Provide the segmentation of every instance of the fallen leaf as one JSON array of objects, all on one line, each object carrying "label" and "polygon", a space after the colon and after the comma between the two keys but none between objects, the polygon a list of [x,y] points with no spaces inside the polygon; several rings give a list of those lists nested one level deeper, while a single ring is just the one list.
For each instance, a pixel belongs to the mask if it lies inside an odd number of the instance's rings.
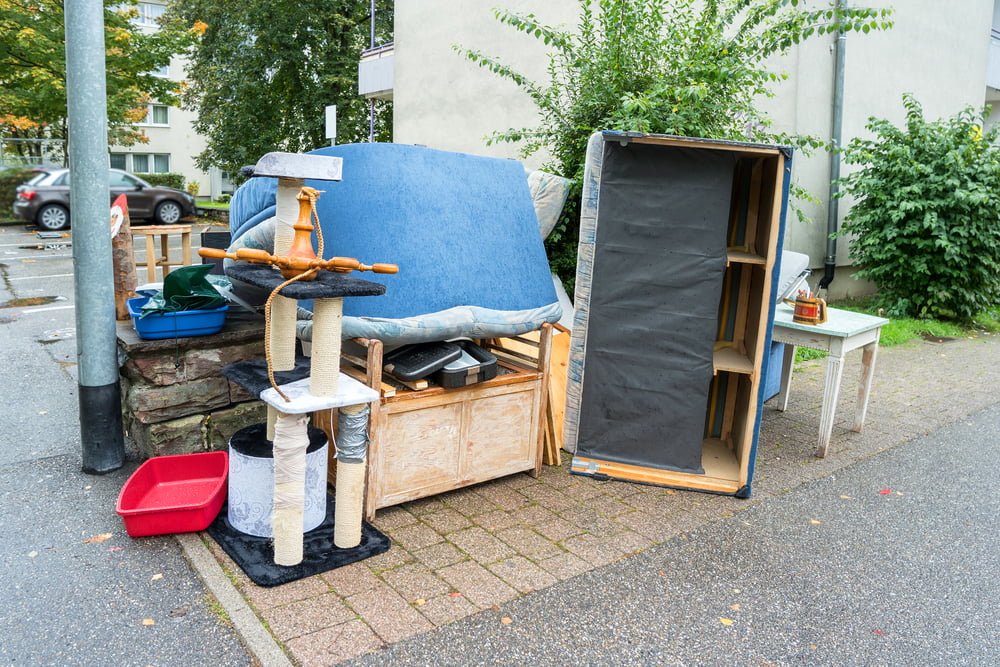
[{"label": "fallen leaf", "polygon": [[816,645],[810,645],[810,649],[814,650],[818,648],[818,646]]},{"label": "fallen leaf", "polygon": [[462,594],[459,592],[452,592],[448,594],[451,597],[460,597]]},{"label": "fallen leaf", "polygon": [[735,622],[731,619],[725,618],[720,618],[720,622],[724,625],[729,626],[733,624]]},{"label": "fallen leaf", "polygon": [[886,634],[885,633],[877,629],[873,629],[872,632],[877,635],[883,636]]},{"label": "fallen leaf", "polygon": [[151,577],[150,581],[155,581],[163,578],[163,574],[161,573],[157,573]]},{"label": "fallen leaf", "polygon": [[94,536],[84,541],[83,543],[100,543],[106,541],[112,537],[112,533],[106,533]]},{"label": "fallen leaf", "polygon": [[29,558],[34,558],[36,557],[38,552],[36,551],[32,551],[28,554]]},{"label": "fallen leaf", "polygon": [[659,575],[663,577],[667,577],[668,575],[662,570],[658,572]]},{"label": "fallen leaf", "polygon": [[501,618],[501,623],[508,625],[512,623],[513,622],[511,618],[509,617],[505,617]]},{"label": "fallen leaf", "polygon": [[840,495],[839,497],[842,499],[851,499],[851,497],[846,495]]},{"label": "fallen leaf", "polygon": [[46,411],[39,411],[38,415],[45,415],[49,413]]},{"label": "fallen leaf", "polygon": [[190,610],[190,605],[186,605],[172,609],[169,613],[169,616],[174,617],[182,617],[186,615]]},{"label": "fallen leaf", "polygon": [[676,491],[671,490],[667,490],[666,493],[666,494],[671,495],[676,495]]},{"label": "fallen leaf", "polygon": [[107,550],[113,552],[124,550],[123,549],[123,547],[119,547],[115,546],[117,547],[111,547]]},{"label": "fallen leaf", "polygon": [[888,495],[892,493],[892,490],[890,489],[884,489],[878,492],[881,495]]},{"label": "fallen leaf", "polygon": [[426,604],[426,600],[422,598],[419,598],[413,601],[416,606],[421,606],[425,604]]},{"label": "fallen leaf", "polygon": [[741,590],[739,589],[734,589],[733,592],[737,594],[741,593]]},{"label": "fallen leaf", "polygon": [[902,496],[905,495],[901,492],[898,492],[897,490],[896,495]]},{"label": "fallen leaf", "polygon": [[740,605],[738,604],[734,604],[730,606],[731,611],[732,610],[737,611],[740,609]]},{"label": "fallen leaf", "polygon": [[152,619],[143,619],[142,621],[142,625],[146,626],[150,626],[155,625],[155,621]]},{"label": "fallen leaf", "polygon": [[820,521],[813,519],[811,519],[810,522],[811,524],[820,525],[821,523]]}]

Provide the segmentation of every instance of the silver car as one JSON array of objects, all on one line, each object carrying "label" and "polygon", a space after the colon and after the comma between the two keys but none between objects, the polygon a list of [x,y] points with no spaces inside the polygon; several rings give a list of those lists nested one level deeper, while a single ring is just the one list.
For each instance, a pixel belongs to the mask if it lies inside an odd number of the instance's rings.
[{"label": "silver car", "polygon": [[[59,168],[41,172],[17,188],[13,209],[15,216],[48,231],[58,231],[70,227],[70,174],[68,169]],[[117,169],[110,169],[110,199],[112,203],[121,194],[127,195],[129,218],[151,220],[158,224],[173,224],[195,214],[195,200],[189,193],[177,189],[151,185],[136,176]]]}]

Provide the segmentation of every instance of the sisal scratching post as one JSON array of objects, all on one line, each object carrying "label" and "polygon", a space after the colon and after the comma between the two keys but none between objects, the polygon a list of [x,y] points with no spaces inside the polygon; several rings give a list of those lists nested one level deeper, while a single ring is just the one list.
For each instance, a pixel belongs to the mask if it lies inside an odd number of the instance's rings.
[{"label": "sisal scratching post", "polygon": [[299,208],[297,197],[305,181],[299,178],[283,178],[278,178],[278,184],[276,194],[276,219],[273,251],[275,255],[285,255],[291,246],[295,235],[294,226],[298,216]]},{"label": "sisal scratching post", "polygon": [[280,296],[273,297],[270,309],[270,338],[266,342],[269,346],[269,353],[273,370],[278,371],[285,371],[292,370],[295,366],[297,302],[293,299]]},{"label": "sisal scratching post", "polygon": [[275,425],[274,452],[274,497],[272,515],[272,532],[274,540],[274,562],[279,565],[289,566],[299,564],[303,558],[303,540],[306,457],[308,442],[307,422],[309,417],[305,414],[286,415],[280,413]]},{"label": "sisal scratching post", "polygon": [[340,407],[336,445],[337,451],[336,503],[334,535],[334,544],[339,548],[352,548],[360,545],[362,533],[362,523],[368,437],[367,427],[369,408],[367,404]]},{"label": "sisal scratching post", "polygon": [[[274,298],[271,307],[271,332],[270,353],[274,370],[285,371],[294,369],[297,308],[297,301],[280,295]],[[300,178],[282,178],[278,179],[276,198],[276,218],[274,242],[274,255],[285,255],[291,246],[295,235],[294,225],[299,211],[298,194],[305,181]]]},{"label": "sisal scratching post", "polygon": [[310,392],[316,396],[332,396],[337,393],[340,368],[341,344],[342,298],[325,298],[314,300],[313,331],[314,344],[311,365]]}]

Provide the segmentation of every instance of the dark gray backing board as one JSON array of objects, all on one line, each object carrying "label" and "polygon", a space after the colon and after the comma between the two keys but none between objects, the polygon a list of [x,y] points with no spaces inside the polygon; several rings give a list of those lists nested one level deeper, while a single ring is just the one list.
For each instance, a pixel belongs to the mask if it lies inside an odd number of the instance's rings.
[{"label": "dark gray backing board", "polygon": [[668,150],[644,144],[607,142],[604,147],[585,360],[586,378],[582,391],[577,456],[700,474],[702,445],[718,323],[719,301],[726,261],[726,236],[736,155],[725,151],[681,147]]}]

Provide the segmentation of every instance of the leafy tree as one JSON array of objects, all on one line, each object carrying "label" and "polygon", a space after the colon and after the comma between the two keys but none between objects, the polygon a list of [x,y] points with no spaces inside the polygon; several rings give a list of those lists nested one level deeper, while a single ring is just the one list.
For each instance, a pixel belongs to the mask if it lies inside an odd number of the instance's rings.
[{"label": "leafy tree", "polygon": [[[66,87],[66,69],[63,0],[0,0],[0,135],[15,138],[68,138]],[[148,103],[154,99],[167,104],[176,102],[177,84],[151,74],[169,63],[171,56],[190,43],[191,35],[184,29],[165,29],[155,33],[145,33],[131,22],[137,15],[137,0],[104,0],[109,140],[120,145],[145,144],[146,138],[134,125],[143,120]]]},{"label": "leafy tree", "polygon": [[540,121],[537,127],[511,129],[493,134],[490,141],[523,143],[522,157],[546,147],[554,160],[545,166],[576,181],[562,218],[547,243],[551,265],[569,283],[576,266],[580,186],[588,137],[595,130],[634,131],[817,147],[821,143],[809,137],[790,137],[771,131],[771,120],[755,106],[759,99],[773,95],[772,87],[788,75],[770,70],[768,59],[812,36],[839,31],[885,29],[891,26],[890,10],[834,7],[806,9],[796,0],[598,0],[596,12],[592,0],[580,0],[579,28],[575,31],[543,25],[533,16],[496,9],[495,16],[500,22],[539,39],[551,48],[547,84],[534,82],[496,58],[476,50],[455,46],[468,59],[519,85],[537,105]]},{"label": "leafy tree", "polygon": [[908,94],[902,100],[907,113],[904,127],[897,127],[885,120],[870,118],[867,127],[874,135],[872,139],[854,138],[843,151],[845,162],[861,166],[842,180],[842,193],[856,198],[839,234],[852,234],[851,251],[860,268],[859,276],[873,281],[879,289],[878,297],[891,316],[947,319],[968,321],[985,309],[1000,304],[1000,150],[995,145],[1000,133],[997,127],[984,134],[981,128],[989,109],[980,113],[969,107],[950,118],[931,122],[924,120],[922,106]]},{"label": "leafy tree", "polygon": [[[325,135],[325,106],[336,103],[338,143],[365,141],[369,135],[369,104],[357,94],[357,74],[360,52],[370,44],[370,3],[351,0],[240,0],[228,3],[223,12],[215,0],[188,0],[171,4],[168,19],[187,25],[194,24],[200,28],[200,37],[189,53],[188,81],[183,95],[184,105],[199,112],[194,128],[208,139],[208,148],[195,159],[202,170],[214,165],[233,172],[271,151],[303,152],[330,144]],[[377,0],[378,37],[391,35],[391,1]],[[377,138],[385,141],[391,124],[391,110],[387,104],[378,103]]]}]

